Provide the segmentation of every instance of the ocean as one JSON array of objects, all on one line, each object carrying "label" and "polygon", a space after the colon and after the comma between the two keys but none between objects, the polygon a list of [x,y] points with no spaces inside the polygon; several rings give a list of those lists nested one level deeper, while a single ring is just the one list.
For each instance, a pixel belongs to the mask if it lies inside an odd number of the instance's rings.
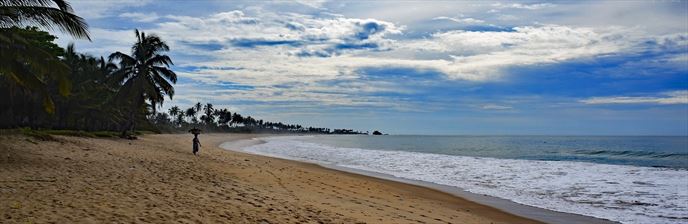
[{"label": "ocean", "polygon": [[473,193],[502,198],[522,204],[546,209],[607,219],[624,223],[688,223],[688,137],[591,136],[435,136],[394,135],[384,136],[323,136],[286,136],[262,138],[263,143],[242,148],[241,150],[252,153],[374,172],[409,179],[456,187]]}]

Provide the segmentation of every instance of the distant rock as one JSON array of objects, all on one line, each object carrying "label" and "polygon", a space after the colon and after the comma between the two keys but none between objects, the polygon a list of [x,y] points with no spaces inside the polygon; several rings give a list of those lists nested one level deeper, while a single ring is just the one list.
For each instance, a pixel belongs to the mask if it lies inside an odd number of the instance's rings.
[{"label": "distant rock", "polygon": [[373,132],[372,135],[382,135],[384,134],[380,132],[376,130],[376,131]]}]

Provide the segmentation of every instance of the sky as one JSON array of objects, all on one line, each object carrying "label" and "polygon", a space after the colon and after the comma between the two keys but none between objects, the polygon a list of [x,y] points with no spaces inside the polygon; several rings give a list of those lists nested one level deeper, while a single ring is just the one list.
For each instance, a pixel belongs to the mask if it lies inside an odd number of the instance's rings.
[{"label": "sky", "polygon": [[134,29],[159,36],[170,45],[174,68],[179,77],[173,98],[164,102],[163,111],[174,104],[186,108],[199,101],[261,119],[321,127],[375,130],[393,134],[536,135],[688,135],[688,1],[521,1],[515,2],[481,1],[156,1],[149,0],[78,1],[70,1],[77,14],[85,18],[90,26],[92,41],[75,40],[64,34],[58,34],[61,46],[74,41],[77,51],[104,57],[115,51],[129,53],[135,37]]}]

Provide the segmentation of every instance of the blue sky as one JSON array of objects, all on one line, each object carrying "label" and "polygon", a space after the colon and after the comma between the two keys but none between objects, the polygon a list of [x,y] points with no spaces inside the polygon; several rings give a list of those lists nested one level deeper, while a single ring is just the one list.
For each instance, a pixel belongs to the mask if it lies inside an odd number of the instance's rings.
[{"label": "blue sky", "polygon": [[133,41],[135,28],[159,35],[170,44],[176,72],[180,77],[173,100],[166,101],[163,110],[175,104],[186,108],[199,100],[258,118],[313,126],[375,130],[397,134],[550,134],[597,135],[688,135],[688,1],[567,1],[559,2],[523,1],[513,2],[477,1],[177,1],[123,0],[119,1],[72,1],[76,13],[86,18],[91,28],[93,42],[73,40],[62,34],[60,44],[75,41],[78,51],[105,56],[114,51],[128,52]]}]

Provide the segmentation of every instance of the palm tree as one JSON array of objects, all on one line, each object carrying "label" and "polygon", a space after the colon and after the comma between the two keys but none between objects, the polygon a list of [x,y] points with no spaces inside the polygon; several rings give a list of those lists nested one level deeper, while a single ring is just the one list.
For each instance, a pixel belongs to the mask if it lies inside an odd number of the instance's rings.
[{"label": "palm tree", "polygon": [[241,114],[239,114],[235,112],[232,117],[231,122],[233,124],[239,124],[243,122],[244,120],[244,119]]},{"label": "palm tree", "polygon": [[194,107],[193,107],[186,109],[186,113],[185,113],[188,118],[192,118],[188,121],[191,123],[195,123],[196,115],[196,109],[195,111]]},{"label": "palm tree", "polygon": [[[0,0],[0,27],[6,28],[14,26],[35,25],[52,30],[56,28],[75,37],[89,39],[88,26],[82,17],[75,15],[69,3],[63,0]],[[55,4],[58,8],[54,8]]]},{"label": "palm tree", "polygon": [[173,64],[170,57],[161,53],[169,50],[169,46],[156,35],[151,35],[147,36],[144,32],[135,31],[137,42],[133,45],[131,55],[129,55],[119,52],[114,53],[109,56],[109,60],[114,61],[119,61],[119,68],[113,74],[113,80],[117,83],[122,84],[118,92],[118,98],[120,101],[130,105],[128,123],[124,126],[122,134],[125,135],[127,130],[134,131],[135,119],[134,115],[144,109],[147,100],[155,111],[156,106],[161,105],[166,94],[171,99],[174,94],[174,89],[172,85],[177,82],[177,77],[175,73],[168,68]]},{"label": "palm tree", "polygon": [[36,92],[42,96],[44,109],[50,113],[54,113],[54,103],[48,92],[44,77],[48,77],[58,81],[59,93],[64,96],[69,94],[71,85],[66,76],[70,69],[62,63],[53,55],[38,46],[33,45],[30,41],[20,35],[16,31],[16,26],[33,25],[38,26],[52,30],[57,29],[78,38],[84,38],[90,40],[88,32],[88,26],[82,18],[74,14],[70,5],[65,0],[0,0],[0,77],[9,80],[17,85]]},{"label": "palm tree", "polygon": [[196,111],[196,112],[200,112],[202,108],[202,104],[199,102],[197,102],[194,106],[194,107]]},{"label": "palm tree", "polygon": [[184,122],[184,118],[186,115],[184,111],[180,111],[176,117],[176,121],[178,126],[182,126],[182,125]]},{"label": "palm tree", "polygon": [[72,69],[68,77],[74,85],[69,97],[56,97],[57,106],[56,117],[60,118],[64,125],[68,125],[67,122],[71,121],[71,128],[75,128],[97,129],[96,125],[102,125],[106,123],[116,123],[121,117],[118,111],[119,107],[113,107],[110,101],[115,94],[114,89],[106,81],[116,66],[108,62],[102,58],[95,58],[84,54],[80,54],[76,52],[73,44],[69,44],[65,52],[62,61]]},{"label": "palm tree", "polygon": [[212,104],[211,103],[207,103],[204,107],[205,119],[201,119],[207,124],[205,125],[209,125],[214,124],[215,117],[214,116],[214,111],[215,111]]},{"label": "palm tree", "polygon": [[215,111],[215,115],[218,116],[218,125],[228,125],[232,118],[232,113],[227,109],[220,109],[222,110],[217,110]]},{"label": "palm tree", "polygon": [[[182,112],[178,106],[172,106],[168,111],[170,116],[174,119],[178,118],[179,113]],[[175,123],[178,125],[181,123],[177,119]]]}]

